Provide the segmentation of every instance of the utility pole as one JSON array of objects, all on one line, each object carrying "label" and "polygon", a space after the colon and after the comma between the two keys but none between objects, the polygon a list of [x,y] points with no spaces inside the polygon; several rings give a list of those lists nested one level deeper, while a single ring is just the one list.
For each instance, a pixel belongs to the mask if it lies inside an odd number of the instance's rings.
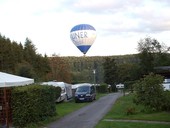
[{"label": "utility pole", "polygon": [[96,76],[95,78],[96,71],[97,70],[93,69],[94,79],[94,84],[96,87]]}]

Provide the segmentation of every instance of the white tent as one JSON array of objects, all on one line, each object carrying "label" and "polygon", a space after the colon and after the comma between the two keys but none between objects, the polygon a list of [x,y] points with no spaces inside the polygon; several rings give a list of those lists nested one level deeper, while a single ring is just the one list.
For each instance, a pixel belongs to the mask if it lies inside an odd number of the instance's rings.
[{"label": "white tent", "polygon": [[[4,104],[0,104],[1,109],[3,110],[6,112],[4,112],[6,119],[5,118],[6,122],[6,126],[9,127],[10,119],[8,118],[10,118],[9,114],[10,116],[9,112],[10,114],[10,109],[11,109],[9,104],[10,100],[10,96],[8,92],[9,89],[7,89],[8,87],[17,86],[21,86],[30,84],[34,83],[34,79],[32,79],[24,77],[19,76],[6,73],[2,72],[0,72],[0,88],[3,88],[3,92],[2,94],[4,95],[0,95],[1,96],[2,96],[3,101],[0,102]],[[6,109],[2,109],[3,107]]]},{"label": "white tent", "polygon": [[6,73],[2,72],[0,72],[0,87],[6,87],[19,86],[26,85],[34,83],[34,79],[32,79],[24,77],[19,76]]}]

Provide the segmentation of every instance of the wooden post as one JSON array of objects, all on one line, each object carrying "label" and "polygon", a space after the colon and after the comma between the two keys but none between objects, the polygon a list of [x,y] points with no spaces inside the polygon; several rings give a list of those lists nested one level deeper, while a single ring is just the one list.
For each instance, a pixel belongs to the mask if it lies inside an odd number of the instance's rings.
[{"label": "wooden post", "polygon": [[5,117],[6,123],[6,127],[9,128],[9,111],[8,113],[9,109],[9,104],[7,98],[7,90],[5,86],[3,92],[4,90],[4,95],[5,109]]}]

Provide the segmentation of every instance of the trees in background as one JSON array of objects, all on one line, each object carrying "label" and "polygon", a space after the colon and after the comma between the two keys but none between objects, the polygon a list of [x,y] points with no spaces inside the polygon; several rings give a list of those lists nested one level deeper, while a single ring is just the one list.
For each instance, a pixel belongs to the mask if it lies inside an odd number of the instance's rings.
[{"label": "trees in background", "polygon": [[35,46],[30,39],[26,38],[26,40],[24,46],[21,43],[19,44],[15,42],[11,42],[8,38],[0,36],[0,71],[8,72],[11,73],[19,75],[24,77],[33,78],[36,80],[34,81],[42,81],[57,80],[71,83],[71,75],[68,63],[61,58],[57,56],[49,57],[46,55],[43,56],[35,51],[37,50]]},{"label": "trees in background", "polygon": [[104,64],[103,62],[104,74],[104,82],[108,84],[113,85],[117,84],[118,80],[117,67],[115,60],[116,59],[106,58]]},{"label": "trees in background", "polygon": [[70,67],[67,61],[64,60],[58,56],[54,54],[53,56],[49,58],[49,62],[51,69],[52,73],[51,71],[51,80],[63,81],[69,83],[71,83],[71,74]]},{"label": "trees in background", "polygon": [[169,53],[170,48],[166,46],[166,45],[162,43],[162,44],[155,39],[149,38],[151,37],[147,37],[143,39],[141,39],[138,43],[138,47],[140,63],[141,71],[142,75],[149,74],[151,72],[153,72],[154,67],[159,66],[166,66],[170,65],[169,56],[168,51]]},{"label": "trees in background", "polygon": [[110,58],[105,58],[105,61],[103,65],[104,71],[104,82],[111,85],[119,83],[125,83],[123,84],[134,83],[132,82],[139,79],[145,75],[155,71],[154,68],[154,67],[161,66],[166,66],[170,65],[170,57],[168,51],[169,53],[170,48],[168,47],[164,44],[159,43],[156,39],[153,39],[149,37],[145,37],[147,38],[141,39],[138,43],[138,48],[139,54],[137,54],[133,60],[127,61],[128,60],[125,55],[124,57],[123,55],[123,59],[117,58],[112,59]]},{"label": "trees in background", "polygon": [[44,56],[44,57],[36,52],[36,49],[31,40],[27,38],[26,39],[24,46],[20,43],[19,44],[16,42],[11,42],[10,39],[7,38],[0,35],[0,71],[2,71],[15,74],[26,77],[33,78],[37,81],[41,81],[41,80],[46,78],[46,76],[50,71],[51,70],[48,63],[49,63],[48,60],[47,56]]},{"label": "trees in background", "polygon": [[[89,56],[83,57],[85,56],[79,57],[75,57],[71,56],[73,57],[59,57],[68,63],[69,65],[72,77],[72,83],[81,83],[85,82],[92,83],[96,82],[94,83],[98,84],[103,83],[103,62],[105,57],[98,56],[92,57],[87,57]],[[95,70],[95,75],[93,71]]]},{"label": "trees in background", "polygon": [[[149,37],[142,39],[138,42],[138,48],[139,54],[132,55],[116,56],[106,56],[84,57],[60,57],[55,55],[51,57],[47,57],[47,55],[43,56],[35,51],[37,50],[35,46],[30,39],[26,38],[25,44],[23,45],[14,41],[13,42],[9,39],[0,35],[0,71],[4,71],[10,73],[33,78],[37,81],[42,81],[55,80],[68,82],[72,83],[76,83],[85,82],[94,83],[94,82],[98,84],[103,83],[111,84],[113,85],[119,83],[130,83],[151,72],[153,72],[153,68],[157,66],[166,66],[170,65],[169,48],[165,45],[160,43],[155,39]],[[95,75],[93,71],[93,70],[95,70]]]}]

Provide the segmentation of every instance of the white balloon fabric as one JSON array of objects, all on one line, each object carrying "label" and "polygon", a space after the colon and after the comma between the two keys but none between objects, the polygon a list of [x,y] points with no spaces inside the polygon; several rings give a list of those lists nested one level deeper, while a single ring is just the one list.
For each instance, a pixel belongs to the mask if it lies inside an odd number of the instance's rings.
[{"label": "white balloon fabric", "polygon": [[80,24],[75,26],[71,29],[70,33],[70,37],[72,41],[79,50],[85,55],[94,42],[96,38],[96,31],[94,27],[90,25],[86,24]]}]

